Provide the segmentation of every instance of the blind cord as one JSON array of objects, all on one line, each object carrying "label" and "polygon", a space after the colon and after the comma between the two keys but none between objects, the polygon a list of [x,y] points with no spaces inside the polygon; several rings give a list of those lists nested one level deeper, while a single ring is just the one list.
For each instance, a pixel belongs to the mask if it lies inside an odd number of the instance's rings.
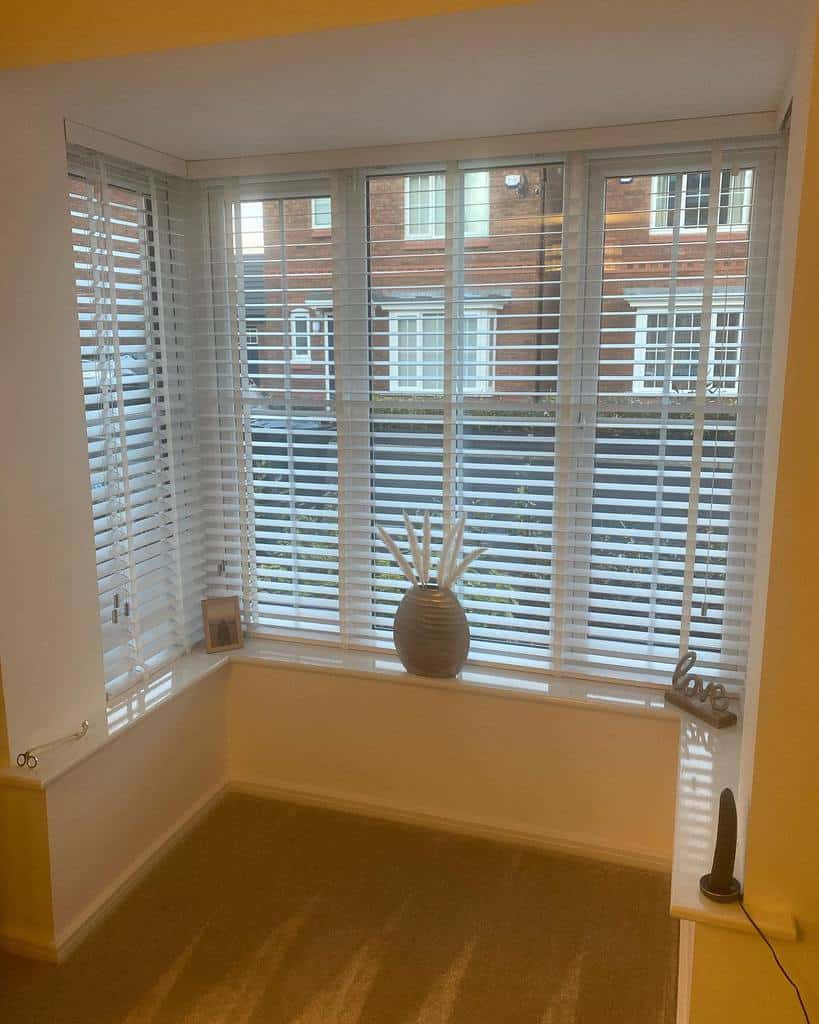
[{"label": "blind cord", "polygon": [[763,941],[770,951],[777,966],[784,977],[793,989],[805,1020],[806,1024],[811,1024],[810,1018],[806,1006],[799,988],[780,960],[774,947],[745,906],[744,900],[740,897],[738,901],[739,906],[746,918]]}]

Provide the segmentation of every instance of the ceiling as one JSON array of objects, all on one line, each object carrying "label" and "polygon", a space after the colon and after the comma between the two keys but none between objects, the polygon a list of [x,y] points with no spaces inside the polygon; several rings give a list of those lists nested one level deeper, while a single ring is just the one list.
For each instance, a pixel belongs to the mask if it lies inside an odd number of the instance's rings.
[{"label": "ceiling", "polygon": [[5,73],[12,86],[34,85],[56,91],[66,117],[188,160],[391,144],[611,125],[776,109],[784,97],[806,0],[665,0],[553,0],[546,2],[292,36],[59,65]]}]

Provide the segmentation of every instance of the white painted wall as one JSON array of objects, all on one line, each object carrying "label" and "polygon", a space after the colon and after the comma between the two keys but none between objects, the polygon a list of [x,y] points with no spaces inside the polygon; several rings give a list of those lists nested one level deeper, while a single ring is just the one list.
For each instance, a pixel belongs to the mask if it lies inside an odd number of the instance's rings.
[{"label": "white painted wall", "polygon": [[0,651],[9,754],[78,727],[83,717],[99,723],[105,708],[78,335],[74,309],[70,239],[66,200],[66,162],[62,120],[56,96],[12,86],[0,89],[0,122],[5,142],[0,168],[1,221],[0,244],[0,424],[2,467],[0,478]]},{"label": "white painted wall", "polygon": [[408,817],[431,818],[487,832],[502,832],[619,860],[671,865],[678,733],[677,719],[640,717],[606,710],[392,683],[364,677],[335,677],[329,673],[233,664],[228,700],[229,774],[232,782],[277,790],[298,798],[311,797],[335,804],[363,806]]},{"label": "white painted wall", "polygon": [[186,692],[151,711],[144,719],[47,787],[48,835],[50,852],[54,929],[58,946],[84,924],[185,822],[226,785],[228,764],[225,707],[226,680],[224,672],[208,678]]}]

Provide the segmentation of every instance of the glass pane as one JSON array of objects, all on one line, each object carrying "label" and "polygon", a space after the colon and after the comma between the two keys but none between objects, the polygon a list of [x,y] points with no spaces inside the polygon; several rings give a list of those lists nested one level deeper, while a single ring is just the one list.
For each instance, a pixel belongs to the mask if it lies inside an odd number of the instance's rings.
[{"label": "glass pane", "polygon": [[714,314],[713,365],[713,383],[716,388],[733,390],[736,386],[738,377],[738,365],[740,346],[741,312],[719,312]]},{"label": "glass pane", "polygon": [[478,386],[478,331],[479,321],[477,317],[467,315],[462,322],[463,350],[462,370],[463,374],[463,387],[465,391],[476,391]]},{"label": "glass pane", "polygon": [[262,202],[263,259],[244,260],[244,312],[248,330],[254,332],[258,343],[248,350],[248,376],[253,375],[256,387],[244,397],[244,424],[249,447],[251,522],[248,557],[250,588],[255,597],[247,615],[259,625],[276,629],[299,628],[322,631],[338,630],[338,475],[337,436],[332,386],[332,367],[317,355],[327,347],[319,344],[312,360],[312,320],[322,323],[332,315],[332,241],[326,235],[316,239],[311,198],[294,198]]},{"label": "glass pane", "polygon": [[[603,263],[596,381],[584,395],[593,421],[579,459],[591,500],[586,569],[577,573],[574,600],[584,608],[585,625],[572,640],[578,667],[648,679],[676,661],[683,618],[690,608],[689,643],[698,653],[704,675],[742,682],[742,657],[737,640],[741,626],[728,608],[745,553],[726,571],[733,473],[749,455],[750,435],[737,433],[738,404],[708,387],[700,398],[705,401],[704,431],[693,579],[686,596],[686,557],[690,549],[691,464],[697,432],[696,393],[708,235],[699,227],[700,211],[707,210],[708,172],[686,173],[686,207],[692,231],[657,233],[652,192],[657,195],[657,175],[606,178]],[[711,300],[718,317],[713,323],[713,376],[735,373],[734,345],[748,276],[748,238],[719,234]],[[748,538],[742,518],[730,528]],[[738,310],[719,308],[730,301]]]},{"label": "glass pane", "polygon": [[488,171],[465,172],[464,179],[464,214],[465,232],[466,236],[481,237],[489,234],[490,216],[490,177]]},{"label": "glass pane", "polygon": [[321,229],[328,230],[331,226],[331,201],[330,197],[317,197],[312,200],[312,221],[314,229]]},{"label": "glass pane", "polygon": [[397,370],[398,386],[402,389],[413,389],[418,386],[419,372],[417,338],[417,322],[415,317],[402,317],[397,320],[398,329]]},{"label": "glass pane", "polygon": [[706,227],[708,222],[708,214],[710,183],[710,172],[706,171],[689,173],[685,175],[685,188],[682,223],[686,227]]},{"label": "glass pane", "polygon": [[423,364],[422,377],[424,390],[433,392],[442,391],[444,383],[444,316],[437,316],[424,315],[423,320],[423,335],[422,356]]}]

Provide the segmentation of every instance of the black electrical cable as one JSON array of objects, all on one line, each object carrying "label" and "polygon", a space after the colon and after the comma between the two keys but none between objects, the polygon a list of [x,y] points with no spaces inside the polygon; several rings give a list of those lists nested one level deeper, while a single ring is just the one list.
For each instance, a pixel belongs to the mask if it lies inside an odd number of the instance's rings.
[{"label": "black electrical cable", "polygon": [[777,966],[794,991],[807,1024],[811,1024],[809,1015],[799,987],[782,964],[772,944],[747,909],[741,896],[738,902],[744,915],[770,951]]}]

